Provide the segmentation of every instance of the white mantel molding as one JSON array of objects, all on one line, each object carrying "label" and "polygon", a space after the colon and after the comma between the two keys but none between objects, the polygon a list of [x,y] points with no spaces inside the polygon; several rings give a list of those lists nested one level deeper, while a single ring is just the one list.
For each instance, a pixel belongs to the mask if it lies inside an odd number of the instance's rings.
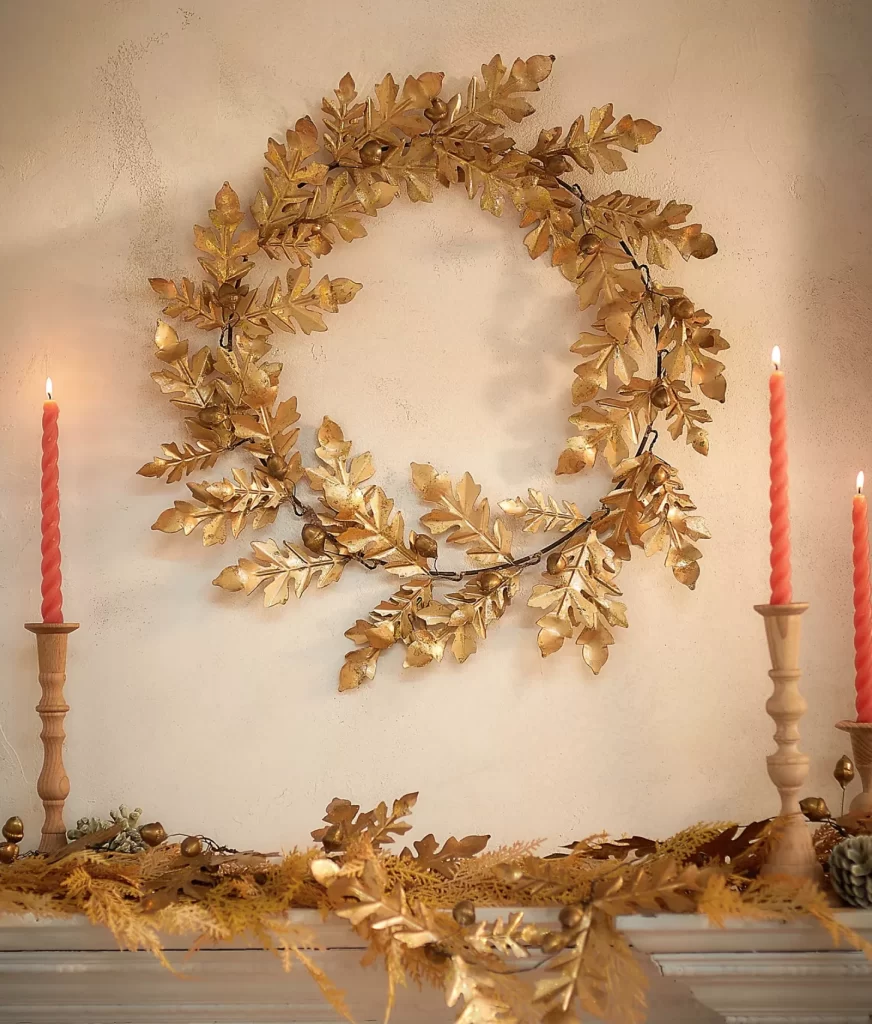
[{"label": "white mantel molding", "polygon": [[[159,1024],[184,1021],[192,1024],[317,1024],[338,1020],[301,967],[285,976],[273,956],[244,941],[187,954],[187,945],[179,937],[165,937],[170,962],[186,977],[180,978],[163,969],[150,954],[118,951],[111,934],[80,919],[44,920],[0,917],[0,1024]],[[650,955],[660,974],[651,968],[651,1024],[793,1024],[869,1024],[872,1007],[872,966],[856,951],[834,950],[824,930],[812,923],[733,922],[721,930],[699,915],[665,915],[620,917],[617,924],[637,950]],[[347,993],[357,1024],[381,1021],[384,1004],[384,976],[379,970],[360,968],[363,944],[344,923],[334,920],[323,922],[315,911],[295,911],[291,918],[313,929],[321,947],[311,955]],[[446,1024],[454,1019],[436,991],[401,991],[393,1024]],[[872,939],[872,911],[843,911],[844,923]],[[554,923],[553,911],[526,911],[531,920]],[[507,915],[509,908],[482,912],[484,919]]]}]

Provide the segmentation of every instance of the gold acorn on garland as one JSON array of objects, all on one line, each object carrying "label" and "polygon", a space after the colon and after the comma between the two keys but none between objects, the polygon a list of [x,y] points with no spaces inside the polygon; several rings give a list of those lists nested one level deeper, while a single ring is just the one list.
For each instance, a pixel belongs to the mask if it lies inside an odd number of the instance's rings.
[{"label": "gold acorn on garland", "polygon": [[872,835],[857,835],[843,840],[834,847],[829,858],[829,877],[835,891],[849,905],[860,908],[872,908]]},{"label": "gold acorn on garland", "polygon": [[[554,57],[539,54],[506,67],[498,54],[456,96],[442,97],[443,73],[425,72],[398,82],[387,74],[370,97],[361,97],[349,73],[323,103],[324,133],[306,116],[267,146],[263,185],[250,206],[253,227],[229,183],[218,192],[206,226],[195,226],[194,239],[206,280],[152,278],[166,317],[218,334],[218,346],[191,347],[168,323],[158,322],[154,381],[184,415],[189,439],[165,444],[139,474],[173,483],[210,469],[224,456],[246,456],[249,464],[218,479],[189,482],[191,500],[177,500],[152,525],[158,532],[200,534],[206,546],[271,526],[283,506],[304,520],[300,540],[254,540],[251,555],[224,569],[212,582],[228,592],[261,593],[268,607],[337,582],[349,564],[394,576],[394,592],[344,634],[355,644],[340,671],[339,690],[353,689],[374,678],[381,655],[395,645],[405,648],[404,667],[419,668],[450,656],[461,663],[473,655],[520,588],[522,574],[545,560],[546,571],[527,602],[539,611],[538,647],[545,658],[572,640],[594,674],[606,663],[616,628],[628,625],[616,578],[634,548],[663,555],[676,580],[692,589],[699,575],[699,541],[710,535],[674,469],[653,452],[662,425],[698,453],[708,454],[710,414],[699,399],[724,402],[726,385],[719,354],[729,347],[707,313],[678,287],[664,284],[655,276],[673,257],[707,259],[718,251],[713,238],[688,219],[692,207],[613,191],[595,198],[561,176],[570,170],[611,174],[626,170],[625,155],[653,142],[661,129],[647,119],[615,116],[609,103],[575,119],[568,129],[546,128],[526,150],[507,132],[535,111],[529,100],[551,73]],[[427,533],[407,531],[405,518],[373,478],[371,453],[355,454],[337,423],[325,416],[318,431],[317,466],[302,466],[296,398],[279,399],[282,364],[272,359],[270,338],[275,331],[306,335],[327,330],[325,317],[351,301],[362,285],[325,275],[312,285],[311,267],[338,244],[366,236],[365,222],[404,193],[411,202],[431,202],[435,185],[463,187],[492,216],[516,209],[530,258],[549,256],[594,322],[570,348],[580,359],[571,388],[574,432],[557,460],[556,474],[576,474],[604,461],[613,473],[612,488],[592,514],[531,489],[527,498],[501,500],[497,514],[469,473],[453,478],[426,464],[411,464],[413,481],[429,511],[420,520]],[[247,284],[258,254],[290,264],[287,273],[264,286]],[[436,534],[466,552],[470,568],[438,568]],[[523,554],[519,533],[555,532],[556,540]]]}]

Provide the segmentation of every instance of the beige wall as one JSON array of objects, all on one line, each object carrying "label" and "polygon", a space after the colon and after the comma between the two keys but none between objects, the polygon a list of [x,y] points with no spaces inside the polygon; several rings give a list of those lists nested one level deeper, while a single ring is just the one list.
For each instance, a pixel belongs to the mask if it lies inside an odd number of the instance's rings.
[{"label": "beige wall", "polygon": [[[20,624],[38,614],[38,447],[41,382],[50,367],[61,403],[65,608],[83,627],[71,640],[67,765],[72,784],[69,819],[127,801],[176,830],[202,830],[234,845],[302,842],[332,795],[347,795],[364,804],[420,788],[419,824],[439,834],[490,831],[500,840],[541,835],[562,842],[603,828],[661,834],[698,819],[765,816],[775,807],[762,760],[771,747],[763,628],[751,605],[766,598],[766,378],[769,347],[780,342],[790,377],[791,459],[796,598],[811,601],[804,634],[805,746],[814,760],[809,790],[836,800],[829,769],[845,744],[831,724],[851,711],[849,510],[852,475],[870,460],[869,350],[870,262],[868,3],[671,0],[656,4],[587,0],[304,4],[291,0],[150,2],[39,0],[7,7],[0,35],[0,189],[3,311],[0,414],[3,478],[0,506],[0,725],[0,817],[19,811],[34,837],[40,818],[33,788],[39,766],[34,645]],[[257,187],[263,143],[317,103],[348,68],[365,88],[383,74],[443,69],[453,85],[498,50],[506,57],[554,52],[559,58],[524,137],[607,101],[665,127],[627,175],[601,184],[690,202],[722,248],[714,260],[680,268],[682,281],[730,339],[728,404],[715,410],[708,461],[681,447],[672,453],[713,532],[695,594],[676,585],[667,570],[637,554],[622,576],[631,622],[600,678],[590,677],[574,649],[541,661],[531,613],[521,600],[470,663],[405,674],[396,655],[385,659],[375,683],[347,696],[335,692],[348,626],[388,592],[386,578],[352,573],[341,585],[272,611],[217,592],[208,581],[245,546],[211,549],[148,531],[154,517],[180,490],[134,476],[136,468],[181,430],[151,381],[150,335],[158,308],[145,277],[189,273],[197,266],[189,234],[225,177],[246,197]],[[335,251],[322,268],[363,281],[366,287],[319,338],[280,340],[286,382],[299,395],[305,452],[324,412],[375,455],[380,481],[415,518],[406,469],[412,459],[474,474],[494,500],[540,486],[588,507],[605,488],[603,473],[553,482],[551,472],[565,429],[578,314],[560,275],[527,259],[512,217],[494,221],[457,195],[441,194],[429,209],[396,203],[362,241]]]}]

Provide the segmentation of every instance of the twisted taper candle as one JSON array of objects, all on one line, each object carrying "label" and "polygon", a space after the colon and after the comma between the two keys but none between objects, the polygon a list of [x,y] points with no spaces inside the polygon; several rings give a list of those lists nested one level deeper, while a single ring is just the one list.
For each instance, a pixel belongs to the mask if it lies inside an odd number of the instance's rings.
[{"label": "twisted taper candle", "polygon": [[854,636],[856,702],[857,722],[872,723],[872,584],[870,580],[870,553],[868,532],[867,499],[860,491],[863,482],[861,475],[858,479],[858,493],[854,496],[852,509]]},{"label": "twisted taper candle", "polygon": [[788,491],[786,411],[786,396],[784,376],[777,367],[779,354],[777,348],[773,353],[773,361],[777,366],[770,378],[770,559],[771,572],[770,579],[771,596],[770,605],[786,605],[792,602],[790,550],[790,525]]},{"label": "twisted taper candle", "polygon": [[61,582],[60,519],[58,457],[58,423],[59,409],[57,403],[51,400],[51,383],[49,379],[46,388],[49,396],[43,407],[42,433],[41,520],[41,568],[42,620],[47,623],[63,623]]}]

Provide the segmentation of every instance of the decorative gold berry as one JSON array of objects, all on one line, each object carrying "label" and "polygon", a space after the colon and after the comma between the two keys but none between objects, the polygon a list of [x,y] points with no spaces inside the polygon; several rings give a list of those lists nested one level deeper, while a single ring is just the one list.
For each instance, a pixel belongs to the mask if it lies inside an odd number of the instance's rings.
[{"label": "decorative gold berry", "polygon": [[546,566],[548,573],[555,575],[564,571],[567,567],[567,560],[564,554],[558,550],[550,552],[546,561]]},{"label": "decorative gold berry", "polygon": [[474,904],[468,900],[462,900],[455,905],[452,911],[452,915],[455,921],[460,925],[465,927],[473,924],[476,919],[476,910]]},{"label": "decorative gold berry", "polygon": [[24,835],[24,828],[22,820],[19,816],[13,816],[8,819],[3,827],[2,832],[5,839],[13,843],[20,843]]},{"label": "decorative gold berry", "polygon": [[438,545],[434,538],[426,534],[420,534],[415,537],[413,546],[416,553],[426,559],[435,559],[438,555]]},{"label": "decorative gold berry", "polygon": [[10,864],[18,857],[18,845],[13,842],[6,842],[0,845],[0,863],[5,864]]},{"label": "decorative gold berry", "polygon": [[322,553],[328,536],[327,532],[324,528],[317,524],[307,523],[302,528],[301,535],[303,543],[306,548],[314,553]]},{"label": "decorative gold berry", "polygon": [[583,912],[581,908],[577,906],[565,906],[560,910],[559,919],[562,927],[566,930],[571,930],[579,927],[583,919]]},{"label": "decorative gold berry", "polygon": [[654,486],[661,486],[668,481],[670,476],[669,471],[665,465],[659,464],[651,471],[650,480]]},{"label": "decorative gold berry", "polygon": [[138,830],[143,841],[150,847],[156,847],[165,842],[168,837],[163,825],[159,822],[153,822],[142,825]]},{"label": "decorative gold berry", "polygon": [[202,843],[199,837],[195,836],[189,836],[182,841],[180,845],[180,851],[183,857],[191,859],[198,857],[203,851]]},{"label": "decorative gold berry", "polygon": [[448,111],[447,105],[440,97],[435,97],[430,103],[428,107],[424,109],[424,116],[433,123],[441,121],[446,115]]},{"label": "decorative gold berry", "polygon": [[210,406],[200,410],[197,415],[199,422],[206,426],[217,426],[224,422],[226,418],[226,412],[221,406]]},{"label": "decorative gold berry", "polygon": [[693,302],[688,297],[682,297],[673,301],[671,305],[671,312],[676,319],[685,320],[691,319],[694,316],[695,310]]},{"label": "decorative gold berry", "polygon": [[499,572],[491,571],[480,573],[479,580],[481,588],[486,594],[494,591],[503,583],[503,578]]},{"label": "decorative gold berry", "polygon": [[565,156],[559,154],[555,154],[546,159],[544,165],[546,171],[550,174],[557,176],[569,170],[571,165]]},{"label": "decorative gold berry", "polygon": [[377,165],[382,163],[386,153],[387,147],[375,139],[371,139],[362,146],[360,153],[362,164],[370,166]]},{"label": "decorative gold berry", "polygon": [[661,382],[655,385],[650,394],[651,403],[657,409],[661,410],[665,409],[670,405],[671,397],[669,389]]},{"label": "decorative gold berry", "polygon": [[542,937],[540,945],[543,952],[549,955],[553,954],[562,949],[565,943],[564,936],[556,932],[546,932]]},{"label": "decorative gold berry", "polygon": [[842,755],[837,762],[832,774],[843,790],[855,778],[855,768],[851,759],[846,755]]},{"label": "decorative gold berry", "polygon": [[800,800],[800,808],[802,812],[809,821],[816,822],[824,821],[830,817],[830,811],[824,799],[820,797],[808,797]]},{"label": "decorative gold berry", "polygon": [[504,864],[496,865],[495,872],[498,879],[503,882],[509,884],[514,884],[520,881],[523,877],[523,871],[521,867],[515,864]]},{"label": "decorative gold berry", "polygon": [[288,465],[281,456],[274,453],[270,455],[266,461],[265,466],[267,473],[276,479],[283,480],[287,474],[288,470]]},{"label": "decorative gold berry", "polygon": [[592,255],[600,251],[602,247],[602,241],[600,237],[593,233],[589,232],[581,236],[578,243],[580,252],[586,255]]}]

